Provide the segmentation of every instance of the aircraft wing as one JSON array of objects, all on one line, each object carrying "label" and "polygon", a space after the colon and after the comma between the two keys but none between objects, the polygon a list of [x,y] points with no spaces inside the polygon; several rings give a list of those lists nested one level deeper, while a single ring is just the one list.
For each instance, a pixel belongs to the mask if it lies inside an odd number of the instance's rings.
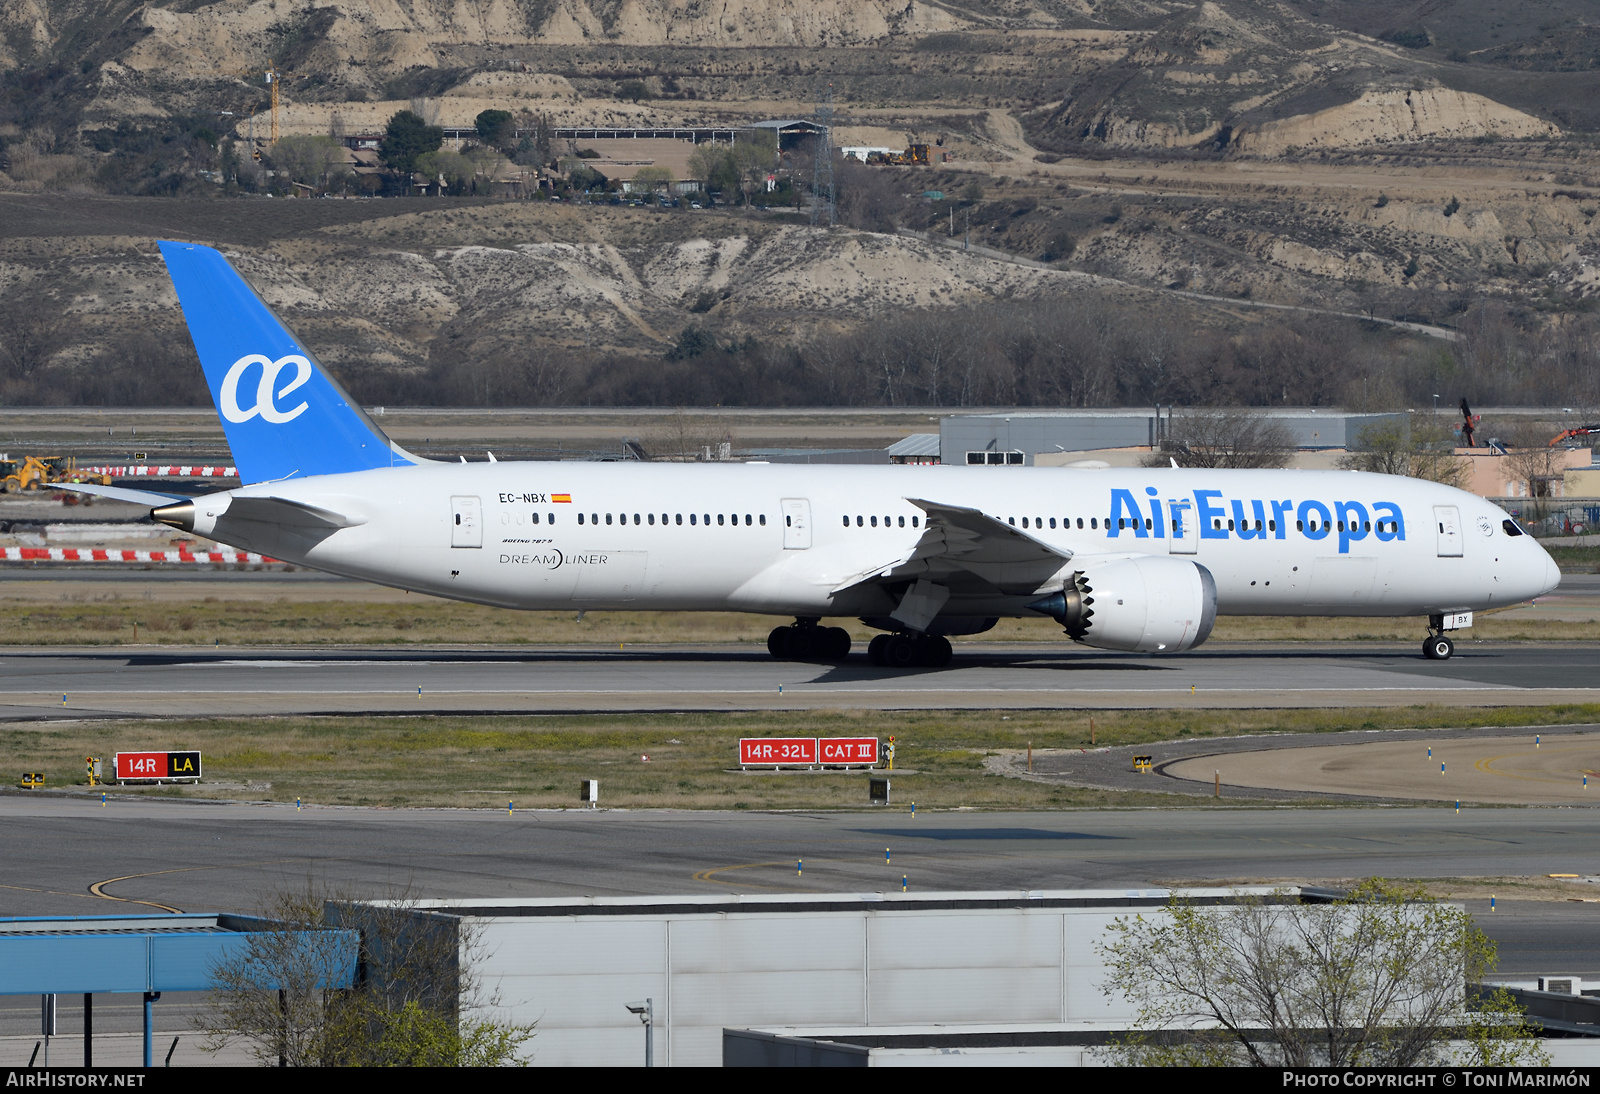
[{"label": "aircraft wing", "polygon": [[1006,523],[974,509],[915,498],[907,499],[925,512],[924,532],[909,555],[857,574],[835,588],[835,594],[860,584],[906,581],[924,577],[959,591],[1032,593],[1071,560],[1072,552],[1047,544]]}]

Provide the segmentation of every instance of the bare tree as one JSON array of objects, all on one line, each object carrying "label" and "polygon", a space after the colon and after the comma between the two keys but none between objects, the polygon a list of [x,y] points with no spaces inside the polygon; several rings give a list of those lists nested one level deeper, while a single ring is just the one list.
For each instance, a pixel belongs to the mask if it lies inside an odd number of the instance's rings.
[{"label": "bare tree", "polygon": [[0,371],[6,379],[26,380],[47,363],[51,357],[71,340],[72,326],[62,308],[56,301],[36,293],[10,292],[0,302]]},{"label": "bare tree", "polygon": [[[521,1063],[521,1049],[534,1034],[532,1026],[509,1024],[483,1016],[500,1001],[485,994],[471,969],[485,955],[469,920],[421,908],[410,898],[375,902],[333,900],[309,885],[303,890],[281,891],[270,898],[242,947],[212,968],[211,1007],[196,1020],[211,1052],[239,1040],[259,1062],[284,1066],[494,1066]],[[344,986],[358,955],[350,952],[348,931],[360,932],[359,977],[354,987]]]},{"label": "bare tree", "polygon": [[1466,486],[1470,471],[1470,462],[1454,453],[1455,439],[1447,420],[1432,414],[1413,414],[1405,421],[1392,419],[1365,426],[1358,432],[1356,448],[1340,459],[1338,464],[1341,469],[1414,477],[1461,488]]},{"label": "bare tree", "polygon": [[1162,450],[1145,459],[1146,466],[1163,466],[1175,458],[1182,466],[1200,468],[1277,468],[1285,465],[1294,445],[1290,431],[1276,418],[1247,410],[1222,409],[1218,410],[1191,410],[1172,418],[1170,431]]},{"label": "bare tree", "polygon": [[1229,905],[1201,907],[1175,896],[1163,915],[1118,918],[1110,928],[1111,941],[1097,946],[1107,963],[1106,995],[1121,995],[1138,1007],[1137,1034],[1118,1047],[1124,1062],[1137,1065],[1310,1067],[1408,1067],[1468,1063],[1487,1067],[1549,1062],[1507,991],[1468,994],[1495,962],[1496,949],[1463,909],[1434,901],[1420,891],[1373,878],[1331,905],[1303,905],[1289,897],[1241,897]]},{"label": "bare tree", "polygon": [[1521,484],[1530,498],[1551,497],[1553,483],[1562,477],[1566,450],[1548,443],[1555,430],[1538,422],[1524,421],[1516,425],[1502,440],[1506,448],[1504,463],[1507,476],[1510,480]]}]

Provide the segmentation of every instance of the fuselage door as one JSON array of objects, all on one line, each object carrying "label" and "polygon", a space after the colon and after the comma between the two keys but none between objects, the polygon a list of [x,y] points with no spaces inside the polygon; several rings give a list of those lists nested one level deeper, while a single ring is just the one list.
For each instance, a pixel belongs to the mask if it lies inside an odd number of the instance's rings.
[{"label": "fuselage door", "polygon": [[784,523],[783,540],[784,549],[788,550],[809,549],[812,545],[812,534],[810,524],[810,508],[808,499],[785,498],[781,502]]},{"label": "fuselage door", "polygon": [[1169,550],[1171,554],[1193,554],[1197,553],[1198,529],[1194,519],[1192,505],[1186,500],[1168,502],[1167,507],[1170,515]]},{"label": "fuselage door", "polygon": [[482,548],[482,524],[481,499],[476,496],[455,496],[451,498],[452,506],[452,548]]},{"label": "fuselage door", "polygon": [[1437,553],[1439,557],[1463,557],[1463,541],[1461,532],[1459,510],[1457,506],[1434,506],[1434,512],[1437,529]]}]

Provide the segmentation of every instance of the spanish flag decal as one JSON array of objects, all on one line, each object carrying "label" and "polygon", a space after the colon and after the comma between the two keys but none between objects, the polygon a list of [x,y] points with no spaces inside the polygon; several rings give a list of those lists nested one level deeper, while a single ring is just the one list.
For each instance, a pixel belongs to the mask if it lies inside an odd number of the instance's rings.
[{"label": "spanish flag decal", "polygon": [[570,494],[552,494],[551,499],[552,503],[571,503],[572,499]]}]

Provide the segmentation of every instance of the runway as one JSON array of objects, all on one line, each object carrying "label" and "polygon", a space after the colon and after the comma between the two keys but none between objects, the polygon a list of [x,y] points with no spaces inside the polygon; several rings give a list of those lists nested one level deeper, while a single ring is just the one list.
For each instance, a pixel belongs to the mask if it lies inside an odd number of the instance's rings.
[{"label": "runway", "polygon": [[[1600,810],[1535,808],[1466,810],[1394,808],[1122,811],[994,814],[906,812],[795,814],[703,812],[385,810],[137,801],[98,802],[5,795],[0,797],[8,868],[0,903],[9,915],[112,914],[178,909],[250,909],[273,889],[315,887],[357,896],[491,897],[742,892],[868,892],[897,888],[903,875],[916,891],[1099,888],[1260,879],[1500,876],[1595,872]],[[1506,948],[1503,973],[1573,973],[1600,977],[1600,956],[1592,946],[1600,904],[1514,900],[1508,887],[1491,917],[1485,898],[1465,901]],[[1600,886],[1573,882],[1573,896],[1600,896]]]},{"label": "runway", "polygon": [[1056,646],[964,645],[947,669],[899,671],[875,668],[859,652],[841,666],[776,662],[762,650],[722,645],[622,648],[571,647],[302,649],[141,647],[24,650],[0,652],[0,717],[82,717],[88,715],[220,716],[254,714],[869,709],[1340,707],[1430,704],[1492,706],[1600,701],[1600,643],[1463,643],[1449,662],[1428,662],[1410,644],[1346,643],[1274,648],[1261,644],[1220,645],[1169,658]]}]

